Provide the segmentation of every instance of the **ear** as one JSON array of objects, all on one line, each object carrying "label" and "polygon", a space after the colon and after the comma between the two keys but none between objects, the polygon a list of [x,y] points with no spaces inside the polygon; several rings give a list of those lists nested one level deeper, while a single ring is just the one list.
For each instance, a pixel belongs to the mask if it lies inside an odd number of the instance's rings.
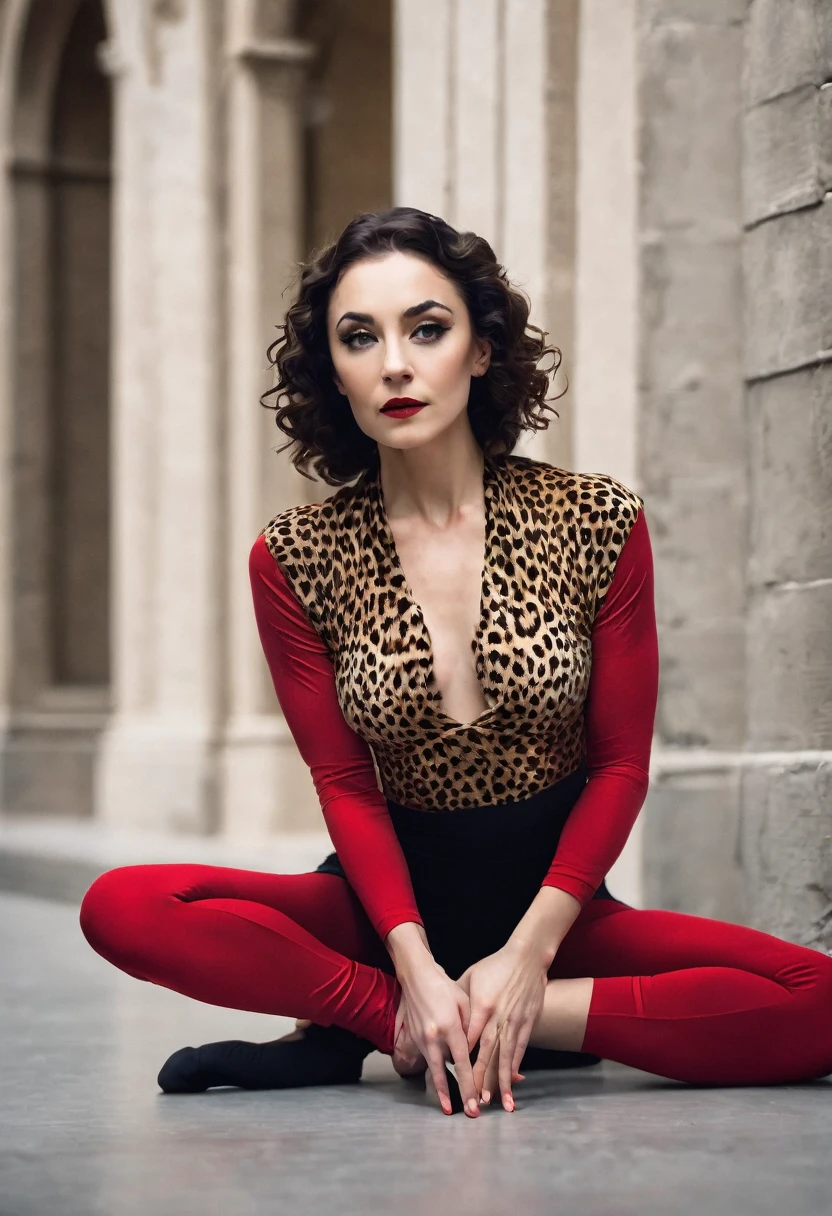
[{"label": "ear", "polygon": [[492,344],[490,340],[477,338],[477,343],[479,350],[475,357],[472,374],[479,376],[484,375],[490,364],[492,349]]},{"label": "ear", "polygon": [[333,370],[332,376],[337,389],[342,395],[346,396],[342,381],[341,381],[339,376]]}]

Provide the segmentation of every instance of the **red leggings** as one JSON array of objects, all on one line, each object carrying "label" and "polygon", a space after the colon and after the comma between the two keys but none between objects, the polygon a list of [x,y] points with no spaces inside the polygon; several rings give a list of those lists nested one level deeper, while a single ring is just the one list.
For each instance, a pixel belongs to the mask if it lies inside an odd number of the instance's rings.
[{"label": "red leggings", "polygon": [[[636,910],[616,900],[598,900],[586,904],[560,947],[549,977],[595,977],[582,1051],[678,1081],[722,1085],[770,1084],[820,1078],[832,1072],[832,957],[748,927],[664,910]],[[322,1025],[336,1024],[363,1036],[389,1055],[400,991],[389,956],[348,883],[334,874],[279,875],[199,864],[127,865],[104,873],[89,887],[80,910],[81,928],[90,945],[111,963],[134,976],[213,1005],[308,1019]]]}]

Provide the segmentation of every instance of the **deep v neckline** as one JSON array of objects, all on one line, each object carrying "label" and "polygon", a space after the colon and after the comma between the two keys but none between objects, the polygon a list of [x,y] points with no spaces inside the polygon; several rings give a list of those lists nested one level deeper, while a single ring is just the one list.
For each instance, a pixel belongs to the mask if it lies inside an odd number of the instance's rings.
[{"label": "deep v neckline", "polygon": [[[433,642],[426,624],[424,614],[404,571],[386,511],[380,477],[380,466],[377,462],[368,477],[366,485],[376,516],[380,533],[388,553],[392,567],[401,579],[402,593],[416,614],[427,658],[427,667],[425,673],[425,690],[433,705],[434,714],[449,724],[449,729],[467,730],[493,713],[497,706],[488,706],[469,722],[462,722],[448,715],[442,707],[442,695],[435,683]],[[480,579],[480,597],[478,621],[469,645],[475,657],[475,674],[484,700],[489,701],[482,683],[482,658],[481,641],[486,625],[489,574],[493,566],[493,547],[495,543],[496,523],[495,501],[497,490],[497,474],[492,460],[485,453],[483,476],[485,527],[483,562]]]}]

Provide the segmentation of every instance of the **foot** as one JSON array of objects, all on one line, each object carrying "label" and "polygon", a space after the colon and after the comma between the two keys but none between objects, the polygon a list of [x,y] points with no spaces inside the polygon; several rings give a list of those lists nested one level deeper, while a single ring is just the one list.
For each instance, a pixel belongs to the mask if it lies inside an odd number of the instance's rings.
[{"label": "foot", "polygon": [[527,1046],[519,1069],[523,1073],[536,1070],[578,1068],[587,1067],[601,1063],[601,1057],[589,1053]]},{"label": "foot", "polygon": [[404,1021],[406,1003],[403,992],[397,1011],[396,1024],[396,1041],[392,1056],[393,1067],[400,1076],[411,1076],[423,1074],[427,1069],[427,1062],[409,1033]]},{"label": "foot", "polygon": [[360,1080],[364,1058],[376,1048],[372,1043],[336,1026],[323,1027],[309,1022],[275,1041],[263,1043],[229,1040],[206,1044],[199,1047],[184,1047],[173,1053],[165,1063],[158,1076],[158,1084],[165,1093],[198,1093],[217,1086],[231,1086],[248,1089],[276,1089],[356,1082]]},{"label": "foot", "polygon": [[421,1053],[413,1040],[404,1029],[400,1035],[392,1055],[393,1068],[401,1076],[411,1076],[423,1074],[427,1069],[427,1061]]}]

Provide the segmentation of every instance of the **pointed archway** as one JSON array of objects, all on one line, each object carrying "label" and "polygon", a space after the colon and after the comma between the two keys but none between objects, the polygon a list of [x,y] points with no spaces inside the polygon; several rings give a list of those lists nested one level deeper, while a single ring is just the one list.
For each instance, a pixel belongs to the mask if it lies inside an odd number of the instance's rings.
[{"label": "pointed archway", "polygon": [[10,6],[5,33],[12,35],[14,61],[4,65],[13,83],[7,127],[11,149],[6,186],[11,244],[6,280],[8,433],[10,437],[6,647],[7,726],[0,769],[0,802],[6,810],[91,814],[93,757],[109,701],[109,420],[111,113],[110,83],[98,64],[106,30],[101,0],[36,0]]}]

